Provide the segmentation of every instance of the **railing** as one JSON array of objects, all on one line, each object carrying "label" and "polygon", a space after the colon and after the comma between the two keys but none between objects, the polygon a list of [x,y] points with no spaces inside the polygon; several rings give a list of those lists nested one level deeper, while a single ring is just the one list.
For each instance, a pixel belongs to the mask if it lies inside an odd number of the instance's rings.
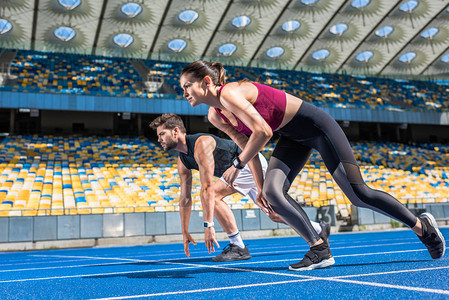
[{"label": "railing", "polygon": [[[29,209],[31,208],[17,209],[13,208],[0,210],[0,217],[23,216],[39,216],[62,215],[92,214],[104,214],[127,213],[150,212],[164,212],[179,211],[179,205],[166,205],[164,206],[131,206],[109,207],[83,207],[77,208],[73,207],[69,208],[45,208]],[[229,204],[231,209],[252,209],[258,207],[252,202],[244,205],[242,204]],[[191,207],[193,211],[199,211],[203,209],[200,204],[195,204]]]},{"label": "railing", "polygon": [[[68,208],[43,208],[31,209],[27,208],[21,209],[17,209],[13,208],[4,210],[0,210],[0,217],[19,216],[39,216],[62,215],[91,214],[104,214],[127,213],[150,212],[166,212],[179,211],[179,205],[165,205],[163,206],[130,206],[108,207],[82,207],[78,208],[74,207]],[[410,209],[416,209],[423,208],[424,204],[437,203],[449,203],[449,197],[409,197],[400,199],[405,201],[404,205]],[[334,199],[327,199],[323,200],[311,200],[297,201],[301,206],[310,207],[318,207],[336,204]],[[229,203],[230,209],[257,209],[258,207],[254,202],[250,201],[246,203]],[[201,203],[192,204],[192,211],[198,211],[202,210]],[[436,200],[441,199],[440,202]]]},{"label": "railing", "polygon": [[165,206],[160,206],[161,209],[156,209],[160,207],[140,206],[132,207],[128,206],[126,207],[97,207],[67,208],[56,208],[20,209],[0,210],[0,217],[11,216],[38,216],[61,215],[66,215],[89,214],[103,214],[126,213],[146,212],[169,211],[174,211],[175,206],[168,206],[174,208],[170,210]]}]

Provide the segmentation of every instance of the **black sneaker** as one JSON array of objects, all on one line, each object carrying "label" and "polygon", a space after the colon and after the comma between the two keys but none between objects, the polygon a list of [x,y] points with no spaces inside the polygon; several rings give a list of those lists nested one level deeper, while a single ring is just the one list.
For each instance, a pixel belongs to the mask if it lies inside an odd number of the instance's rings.
[{"label": "black sneaker", "polygon": [[429,213],[424,213],[419,216],[419,218],[421,221],[423,229],[423,233],[422,237],[419,237],[426,247],[427,247],[430,254],[433,259],[439,259],[444,255],[446,246],[445,245],[445,241],[443,236],[439,230],[436,222],[433,216]]},{"label": "black sneaker", "polygon": [[310,249],[305,255],[303,259],[298,263],[290,265],[289,269],[293,271],[305,271],[320,268],[324,268],[333,265],[335,261],[330,251],[329,245],[325,243],[321,244],[310,248]]},{"label": "black sneaker", "polygon": [[214,262],[219,262],[232,261],[245,260],[249,259],[253,256],[251,256],[247,247],[243,248],[243,249],[233,244],[229,244],[224,248],[222,253],[212,258],[213,263]]},{"label": "black sneaker", "polygon": [[319,235],[322,240],[328,245],[329,245],[329,239],[331,227],[329,224],[322,222],[320,222],[321,232]]}]

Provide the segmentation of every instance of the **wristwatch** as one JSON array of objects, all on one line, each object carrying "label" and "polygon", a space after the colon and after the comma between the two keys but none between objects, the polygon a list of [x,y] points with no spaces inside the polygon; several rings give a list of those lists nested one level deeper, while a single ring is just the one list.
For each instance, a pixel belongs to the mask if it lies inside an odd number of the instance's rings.
[{"label": "wristwatch", "polygon": [[214,222],[204,222],[204,228],[207,228],[214,227]]},{"label": "wristwatch", "polygon": [[236,156],[232,162],[233,166],[237,169],[243,169],[244,167],[244,165],[243,167],[241,161],[238,156]]}]

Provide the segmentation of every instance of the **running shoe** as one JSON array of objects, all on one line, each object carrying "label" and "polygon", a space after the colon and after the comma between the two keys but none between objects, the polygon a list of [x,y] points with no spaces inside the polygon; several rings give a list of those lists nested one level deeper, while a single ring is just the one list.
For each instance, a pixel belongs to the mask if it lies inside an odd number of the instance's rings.
[{"label": "running shoe", "polygon": [[245,260],[249,259],[253,256],[251,256],[247,247],[243,248],[243,249],[233,244],[229,244],[224,248],[222,253],[212,258],[213,263],[214,262],[219,262],[232,261]]},{"label": "running shoe", "polygon": [[329,244],[329,239],[331,227],[330,225],[322,221],[320,222],[321,232],[319,235],[323,242],[327,243],[328,246]]},{"label": "running shoe", "polygon": [[298,263],[290,265],[289,269],[293,271],[305,271],[314,269],[323,268],[333,265],[335,261],[332,255],[328,244],[324,242],[321,244],[310,248],[310,249],[305,255],[303,259]]},{"label": "running shoe", "polygon": [[419,216],[422,224],[423,232],[422,237],[419,237],[424,244],[427,248],[430,254],[433,259],[439,259],[444,255],[446,246],[444,238],[440,231],[439,232],[438,226],[433,216],[429,213],[424,213]]}]

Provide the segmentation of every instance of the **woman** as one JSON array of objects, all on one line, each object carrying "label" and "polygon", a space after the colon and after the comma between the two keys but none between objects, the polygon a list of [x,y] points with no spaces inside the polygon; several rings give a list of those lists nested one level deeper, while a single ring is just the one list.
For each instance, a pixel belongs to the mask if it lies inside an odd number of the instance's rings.
[{"label": "woman", "polygon": [[[299,263],[290,265],[289,270],[307,270],[326,267],[335,264],[328,244],[323,242],[316,233],[304,211],[287,193],[294,179],[306,163],[313,149],[319,152],[327,168],[338,185],[354,205],[371,209],[398,220],[411,228],[426,246],[433,259],[443,257],[445,250],[445,242],[432,215],[425,213],[417,218],[395,198],[384,192],[371,189],[365,184],[358,165],[346,136],[336,121],[324,111],[294,96],[262,84],[244,81],[225,84],[225,71],[221,63],[211,63],[204,61],[197,61],[190,64],[183,69],[180,80],[184,95],[193,107],[203,103],[210,106],[208,117],[212,124],[230,136],[243,150],[222,177],[231,185],[241,169],[248,163],[258,184],[259,198],[267,207],[275,212],[309,244],[310,249]],[[272,136],[274,130],[281,136],[271,157],[264,182],[258,160],[254,158]]]}]

